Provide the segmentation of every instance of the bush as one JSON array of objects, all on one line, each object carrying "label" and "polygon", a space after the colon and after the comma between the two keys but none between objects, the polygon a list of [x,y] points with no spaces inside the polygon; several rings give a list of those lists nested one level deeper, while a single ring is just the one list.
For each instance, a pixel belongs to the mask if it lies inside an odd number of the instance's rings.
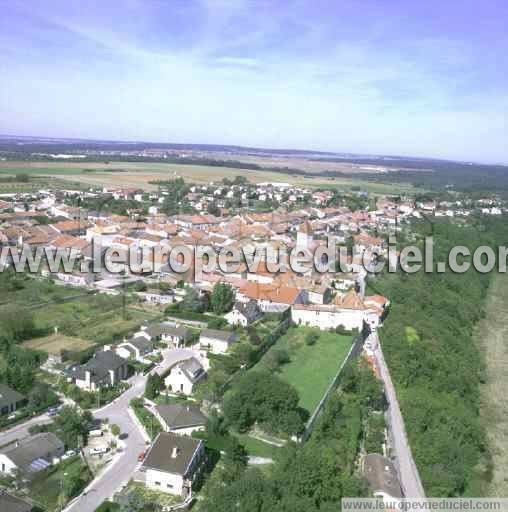
[{"label": "bush", "polygon": [[318,339],[319,339],[319,335],[317,332],[313,331],[312,331],[308,333],[305,338],[305,343],[310,346],[315,345]]}]

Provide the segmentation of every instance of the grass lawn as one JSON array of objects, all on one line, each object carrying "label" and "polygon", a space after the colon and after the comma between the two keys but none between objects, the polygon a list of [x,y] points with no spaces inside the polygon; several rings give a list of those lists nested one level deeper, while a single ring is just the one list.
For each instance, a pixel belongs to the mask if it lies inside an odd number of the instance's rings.
[{"label": "grass lawn", "polygon": [[[290,362],[282,366],[280,372],[280,377],[288,382],[297,390],[300,397],[300,405],[311,413],[313,412],[350,349],[352,342],[353,336],[346,336],[305,327],[291,327],[265,355],[253,370],[265,368],[268,354],[273,350],[284,349],[289,353]],[[306,335],[313,330],[320,335],[315,345],[310,346],[306,345],[305,340]]]},{"label": "grass lawn", "polygon": [[266,458],[273,458],[276,453],[280,448],[274,445],[269,444],[259,440],[252,437],[247,434],[240,434],[235,432],[233,434],[238,440],[240,444],[244,447],[246,451],[249,455],[254,456]]}]

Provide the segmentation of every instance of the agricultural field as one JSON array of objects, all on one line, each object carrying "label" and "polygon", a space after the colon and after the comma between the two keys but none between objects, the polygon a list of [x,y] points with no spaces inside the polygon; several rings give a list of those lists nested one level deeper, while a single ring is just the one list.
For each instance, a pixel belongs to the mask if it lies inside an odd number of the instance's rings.
[{"label": "agricultural field", "polygon": [[418,190],[408,184],[393,184],[376,183],[360,179],[323,177],[318,174],[314,176],[293,175],[289,173],[264,170],[241,169],[232,167],[217,167],[204,165],[165,163],[135,162],[112,162],[108,163],[86,162],[58,162],[54,163],[42,162],[10,162],[0,164],[0,176],[27,174],[31,176],[43,176],[78,183],[83,186],[136,187],[146,190],[157,190],[157,185],[153,182],[181,177],[190,182],[197,183],[207,183],[241,175],[246,177],[252,182],[287,182],[300,186],[313,188],[328,187],[346,189],[359,189],[374,193],[413,193]]},{"label": "agricultural field", "polygon": [[[252,371],[259,369],[269,369],[268,361],[271,357],[270,353],[279,350],[285,351],[289,356],[290,361],[280,367],[280,377],[293,386],[297,391],[300,397],[300,405],[312,414],[318,404],[350,349],[352,342],[352,336],[346,336],[305,327],[291,327],[264,356]],[[310,332],[316,332],[319,337],[314,345],[307,345],[305,339]]]}]

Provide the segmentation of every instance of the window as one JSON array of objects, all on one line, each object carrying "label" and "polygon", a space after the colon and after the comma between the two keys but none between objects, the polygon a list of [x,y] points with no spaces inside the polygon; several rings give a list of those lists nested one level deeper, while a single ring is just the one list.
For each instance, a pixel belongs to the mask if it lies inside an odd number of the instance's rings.
[{"label": "window", "polygon": [[167,488],[172,488],[175,487],[171,484],[167,483]]}]

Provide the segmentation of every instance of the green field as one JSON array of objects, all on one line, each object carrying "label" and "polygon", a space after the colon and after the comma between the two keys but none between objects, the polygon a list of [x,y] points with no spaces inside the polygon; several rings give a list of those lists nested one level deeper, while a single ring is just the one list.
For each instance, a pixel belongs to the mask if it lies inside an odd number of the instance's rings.
[{"label": "green field", "polygon": [[[350,349],[352,342],[352,337],[337,334],[304,327],[291,327],[285,335],[281,337],[254,368],[253,372],[257,369],[266,368],[266,360],[271,350],[285,349],[289,354],[291,361],[281,367],[280,377],[289,383],[298,391],[301,407],[312,413],[318,404]],[[310,346],[306,345],[305,340],[306,335],[313,330],[319,333],[319,338],[315,345]]]}]

